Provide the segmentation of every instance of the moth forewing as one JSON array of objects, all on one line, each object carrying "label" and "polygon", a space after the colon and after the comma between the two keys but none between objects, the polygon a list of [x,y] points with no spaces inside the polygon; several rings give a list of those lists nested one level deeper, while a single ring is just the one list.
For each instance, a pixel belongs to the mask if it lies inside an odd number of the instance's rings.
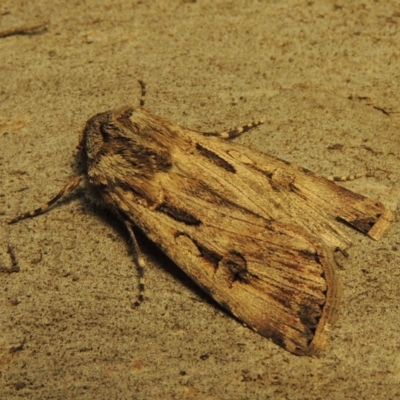
[{"label": "moth forewing", "polygon": [[[293,353],[311,355],[324,348],[326,326],[335,323],[340,299],[340,290],[332,268],[331,252],[306,232],[298,227],[267,220],[244,209],[239,211],[234,205],[216,205],[197,196],[191,207],[186,194],[181,191],[168,191],[169,206],[177,209],[175,200],[183,195],[182,203],[186,205],[185,214],[199,208],[196,218],[202,224],[192,225],[180,219],[177,214],[165,223],[165,212],[155,211],[137,202],[126,192],[118,195],[127,201],[128,207],[135,211],[136,223],[152,241],[160,243],[163,251],[173,260],[196,282],[220,304],[251,328]],[[163,228],[155,230],[154,225]]]},{"label": "moth forewing", "polygon": [[[207,184],[216,186],[228,198],[247,208],[268,218],[301,226],[315,236],[319,237],[332,249],[345,249],[351,244],[351,240],[343,229],[343,221],[375,239],[380,239],[393,220],[393,215],[381,202],[370,199],[346,189],[327,179],[302,168],[266,154],[257,152],[239,144],[214,139],[210,144],[207,139],[185,129],[185,133],[190,136],[192,141],[200,142],[202,147],[212,152],[213,156],[203,157],[206,153],[202,150],[201,157],[192,157],[190,152],[180,152],[176,158],[176,163],[187,173],[191,173],[195,176],[207,175]],[[223,159],[235,173],[230,172],[227,168],[210,168],[205,162],[217,165],[215,159]]]},{"label": "moth forewing", "polygon": [[[228,132],[203,134],[171,123],[140,106],[123,108],[98,114],[87,122],[80,143],[84,168],[81,175],[72,179],[57,196],[41,208],[16,218],[12,222],[44,212],[56,201],[72,191],[83,181],[87,196],[113,210],[126,225],[131,236],[137,264],[141,271],[144,265],[132,228],[137,226],[201,287],[219,303],[248,326],[294,354],[314,355],[325,347],[327,331],[337,318],[341,293],[339,283],[335,276],[332,249],[345,249],[352,242],[340,225],[341,220],[378,240],[390,224],[393,215],[379,202],[370,200],[337,185],[308,171],[276,158],[221,139],[234,137],[260,123],[256,122]],[[143,97],[146,90],[141,82]]]}]

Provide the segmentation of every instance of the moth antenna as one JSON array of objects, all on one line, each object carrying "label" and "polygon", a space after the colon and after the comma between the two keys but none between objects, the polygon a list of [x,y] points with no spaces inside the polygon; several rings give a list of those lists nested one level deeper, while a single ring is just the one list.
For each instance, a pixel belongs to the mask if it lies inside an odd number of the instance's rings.
[{"label": "moth antenna", "polygon": [[364,174],[353,174],[355,175],[337,176],[327,176],[326,178],[331,181],[338,182],[343,182],[355,180],[360,178],[364,176]]},{"label": "moth antenna", "polygon": [[9,224],[13,224],[23,219],[32,218],[44,213],[54,204],[59,200],[65,197],[76,189],[81,182],[82,176],[76,176],[71,179],[61,190],[58,194],[46,203],[39,208],[29,212],[27,212],[16,217],[9,221]]},{"label": "moth antenna", "polygon": [[136,301],[132,304],[132,308],[136,308],[140,306],[140,304],[144,301],[145,283],[144,273],[145,271],[146,265],[139,246],[137,242],[136,236],[131,226],[128,221],[123,220],[130,236],[133,255],[137,269],[139,277],[139,293]]},{"label": "moth antenna", "polygon": [[146,85],[144,81],[140,80],[138,80],[138,82],[141,88],[141,95],[139,103],[141,107],[145,105],[146,89]]},{"label": "moth antenna", "polygon": [[237,137],[250,130],[264,123],[263,119],[258,121],[254,121],[242,126],[234,128],[234,129],[228,131],[218,132],[200,132],[205,136],[210,136],[219,137],[219,138],[228,140]]}]

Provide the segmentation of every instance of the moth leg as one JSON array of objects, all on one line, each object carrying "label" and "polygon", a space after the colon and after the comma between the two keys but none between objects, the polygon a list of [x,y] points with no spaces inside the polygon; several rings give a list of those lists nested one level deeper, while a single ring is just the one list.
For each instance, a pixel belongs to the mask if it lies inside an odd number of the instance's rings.
[{"label": "moth leg", "polygon": [[144,274],[145,269],[146,265],[142,255],[141,251],[137,242],[135,234],[132,228],[131,224],[124,219],[124,222],[130,236],[132,249],[133,251],[133,255],[138,272],[139,276],[139,293],[136,301],[133,303],[132,308],[137,308],[144,300],[145,283]]},{"label": "moth leg", "polygon": [[219,138],[228,140],[239,136],[245,132],[246,132],[264,123],[263,119],[258,121],[254,121],[245,125],[238,127],[235,128],[231,130],[220,132],[199,132],[201,133],[205,136],[210,136],[219,137]]},{"label": "moth leg", "polygon": [[27,212],[16,217],[9,221],[9,224],[13,224],[23,219],[35,217],[46,212],[51,206],[59,200],[65,197],[74,191],[78,186],[82,180],[82,176],[76,176],[71,179],[61,190],[58,194],[49,201],[39,208],[29,212]]},{"label": "moth leg", "polygon": [[146,89],[146,85],[144,81],[140,80],[138,80],[138,82],[141,88],[141,96],[139,102],[140,106],[144,106],[145,105]]}]

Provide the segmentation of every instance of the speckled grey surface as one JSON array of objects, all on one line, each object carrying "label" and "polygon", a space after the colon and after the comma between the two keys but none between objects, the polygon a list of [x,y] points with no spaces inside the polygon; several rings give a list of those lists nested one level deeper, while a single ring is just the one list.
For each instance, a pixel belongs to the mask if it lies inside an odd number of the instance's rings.
[{"label": "speckled grey surface", "polygon": [[[295,357],[246,328],[218,308],[145,238],[138,238],[149,265],[146,274],[148,300],[134,312],[130,307],[137,293],[137,274],[130,257],[124,230],[113,218],[75,197],[44,215],[9,227],[6,221],[19,213],[37,207],[54,195],[75,171],[74,156],[79,134],[86,120],[95,113],[127,104],[137,104],[139,92],[137,77],[147,81],[149,109],[196,130],[224,129],[264,117],[267,123],[237,140],[323,174],[367,173],[368,177],[344,184],[349,188],[382,201],[395,211],[400,197],[399,186],[399,80],[400,16],[396,1],[331,2],[325,1],[101,1],[80,2],[43,0],[32,2],[9,0],[0,3],[0,30],[49,21],[49,31],[36,36],[14,36],[0,39],[1,68],[0,88],[0,399],[269,399],[395,399],[400,397],[399,308],[399,225],[396,221],[383,240],[377,243],[353,231],[354,245],[337,269],[345,290],[341,316],[332,333],[329,347],[320,358]],[[11,272],[10,248],[15,256],[18,272]]]}]

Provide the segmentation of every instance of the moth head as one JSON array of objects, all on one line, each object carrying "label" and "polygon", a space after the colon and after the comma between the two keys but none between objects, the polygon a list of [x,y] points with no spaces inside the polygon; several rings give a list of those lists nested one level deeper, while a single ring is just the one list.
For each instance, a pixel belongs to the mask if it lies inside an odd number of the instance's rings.
[{"label": "moth head", "polygon": [[112,123],[113,116],[111,111],[100,113],[95,115],[88,120],[83,131],[80,143],[78,147],[81,150],[86,161],[91,162],[95,160],[99,155],[105,143],[109,142],[113,134],[113,127],[115,131],[115,128]]},{"label": "moth head", "polygon": [[120,118],[127,119],[133,114],[134,109],[131,107],[125,107],[117,111],[108,111],[95,115],[87,121],[79,144],[77,149],[81,150],[86,161],[90,163],[99,158],[101,152],[105,145],[114,139],[121,136],[121,131],[116,123]]},{"label": "moth head", "polygon": [[172,136],[175,134],[170,123],[154,115],[142,107],[124,107],[119,109],[98,114],[89,119],[85,127],[78,147],[81,151],[79,158],[87,175],[98,179],[99,173],[106,175],[115,174],[111,181],[116,182],[117,180],[126,182],[134,176],[142,179],[150,179],[155,173],[168,170],[172,166],[172,161],[170,148],[173,144]]}]

